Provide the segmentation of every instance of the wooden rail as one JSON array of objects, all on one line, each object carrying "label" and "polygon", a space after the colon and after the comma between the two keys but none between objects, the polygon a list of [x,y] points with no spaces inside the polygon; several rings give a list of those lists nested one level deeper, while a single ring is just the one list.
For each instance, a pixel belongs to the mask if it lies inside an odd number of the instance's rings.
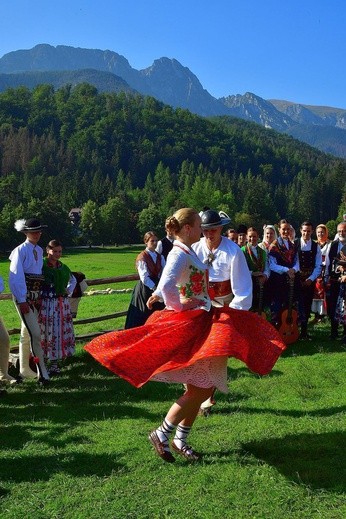
[{"label": "wooden rail", "polygon": [[[105,278],[91,279],[87,279],[85,280],[88,286],[93,286],[113,283],[117,283],[131,281],[137,281],[139,278],[138,274],[132,274],[130,275]],[[122,311],[111,314],[94,317],[83,319],[76,319],[73,321],[74,325],[81,325],[95,322],[99,322],[116,318],[126,316],[128,311]],[[105,330],[103,331],[95,332],[87,334],[75,336],[76,340],[80,340],[92,338],[112,330]],[[12,294],[8,293],[0,294],[0,300],[5,300],[12,299]],[[15,328],[7,330],[9,335],[20,334],[20,328]]]}]

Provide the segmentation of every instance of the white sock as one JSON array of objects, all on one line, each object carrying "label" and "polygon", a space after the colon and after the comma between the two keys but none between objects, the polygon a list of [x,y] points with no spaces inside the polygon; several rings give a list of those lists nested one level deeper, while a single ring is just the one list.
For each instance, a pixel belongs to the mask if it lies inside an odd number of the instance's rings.
[{"label": "white sock", "polygon": [[181,449],[185,446],[187,446],[187,437],[191,429],[191,427],[183,426],[179,424],[177,427],[175,435],[174,440],[175,445],[180,449]]},{"label": "white sock", "polygon": [[160,426],[156,431],[158,437],[160,441],[163,445],[165,451],[170,451],[169,444],[169,440],[171,433],[175,430],[175,426],[165,418]]}]

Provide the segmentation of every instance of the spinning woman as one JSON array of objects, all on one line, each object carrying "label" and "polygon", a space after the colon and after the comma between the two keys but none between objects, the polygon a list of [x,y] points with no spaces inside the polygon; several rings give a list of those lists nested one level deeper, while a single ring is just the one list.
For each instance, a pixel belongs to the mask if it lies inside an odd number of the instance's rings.
[{"label": "spinning woman", "polygon": [[[262,375],[268,374],[285,347],[278,333],[269,323],[252,313],[225,307],[213,308],[208,293],[208,267],[200,261],[190,246],[199,239],[201,232],[201,218],[194,209],[184,208],[177,211],[169,220],[168,225],[176,238],[158,287],[148,302],[149,306],[161,294],[167,309],[153,313],[144,326],[128,330],[108,333],[91,341],[85,348],[90,353],[101,363],[138,388],[150,380],[169,382],[185,383],[188,389],[171,407],[161,425],[150,433],[149,439],[158,455],[166,462],[175,462],[171,449],[191,462],[201,457],[186,441],[198,413],[201,403],[209,397],[215,387],[227,393],[227,357],[232,356],[242,360],[253,371]],[[170,446],[170,438],[175,430],[175,434]]]}]

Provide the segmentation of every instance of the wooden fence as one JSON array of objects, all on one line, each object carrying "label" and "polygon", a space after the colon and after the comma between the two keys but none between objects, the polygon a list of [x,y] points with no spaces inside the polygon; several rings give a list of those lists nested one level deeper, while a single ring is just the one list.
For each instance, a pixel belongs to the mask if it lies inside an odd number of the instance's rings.
[{"label": "wooden fence", "polygon": [[[130,281],[137,281],[139,278],[138,274],[132,274],[132,275],[104,278],[85,280],[88,286],[88,287],[93,286],[114,283],[118,283]],[[74,325],[81,325],[95,322],[99,322],[108,320],[127,315],[127,311],[124,311],[111,314],[94,317],[83,319],[74,319]],[[105,330],[92,333],[81,335],[76,335],[76,340],[80,340],[87,339],[100,335],[108,331],[109,330]],[[0,294],[0,300],[7,300],[12,298],[12,295],[9,293]],[[15,328],[8,330],[9,335],[12,335],[20,333],[20,329]]]}]

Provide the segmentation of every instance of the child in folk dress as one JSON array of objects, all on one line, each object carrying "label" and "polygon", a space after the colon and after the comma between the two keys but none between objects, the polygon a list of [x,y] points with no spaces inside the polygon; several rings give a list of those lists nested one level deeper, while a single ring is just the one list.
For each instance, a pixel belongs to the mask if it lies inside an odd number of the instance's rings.
[{"label": "child in folk dress", "polygon": [[75,339],[69,297],[72,293],[76,285],[76,280],[67,266],[60,261],[62,253],[62,245],[60,241],[56,240],[51,240],[46,247],[47,257],[44,258],[43,265],[44,284],[42,290],[42,303],[39,320],[41,329],[41,344],[46,358],[50,363],[50,377],[60,373],[60,369],[58,365],[58,361],[72,355],[75,350]]}]

